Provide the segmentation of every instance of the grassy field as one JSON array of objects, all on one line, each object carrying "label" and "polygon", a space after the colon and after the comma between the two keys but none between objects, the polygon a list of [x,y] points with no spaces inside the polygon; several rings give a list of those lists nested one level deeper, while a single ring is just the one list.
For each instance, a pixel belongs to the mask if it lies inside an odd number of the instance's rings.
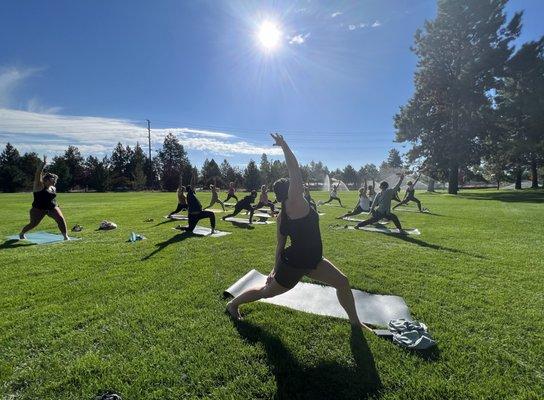
[{"label": "grassy field", "polygon": [[[224,238],[187,237],[170,229],[176,224],[161,218],[175,206],[175,194],[159,193],[89,194],[59,194],[59,200],[70,226],[79,223],[85,227],[80,241],[38,246],[0,241],[0,391],[2,399],[89,399],[109,389],[128,399],[216,398],[221,399],[313,398],[448,399],[544,399],[544,191],[467,191],[457,196],[421,193],[417,195],[434,214],[397,212],[405,226],[419,228],[421,236],[400,237],[368,232],[329,229],[334,218],[345,211],[335,206],[322,206],[321,228],[326,256],[349,276],[352,287],[372,292],[401,295],[406,301],[414,317],[428,324],[439,350],[425,355],[408,352],[370,334],[352,333],[347,321],[306,314],[260,303],[241,308],[246,321],[235,326],[224,313],[223,290],[252,268],[267,274],[273,265],[276,225],[242,229],[220,221],[219,228],[234,233]],[[31,194],[1,194],[0,237],[16,233],[26,223]],[[114,220],[120,228],[105,232],[95,230],[102,219]],[[132,230],[147,236],[148,240],[135,243],[126,242]],[[47,218],[38,230],[56,232],[55,223]],[[350,207],[357,201],[355,192],[341,195]],[[200,194],[203,205],[209,200],[209,194]],[[325,193],[314,196],[324,200]]]}]

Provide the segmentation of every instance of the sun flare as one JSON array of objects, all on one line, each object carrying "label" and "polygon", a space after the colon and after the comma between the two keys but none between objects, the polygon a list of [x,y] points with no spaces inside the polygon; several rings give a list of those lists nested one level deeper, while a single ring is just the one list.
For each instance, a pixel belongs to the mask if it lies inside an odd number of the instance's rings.
[{"label": "sun flare", "polygon": [[278,48],[281,43],[282,32],[277,25],[269,21],[265,21],[259,26],[257,34],[257,38],[259,43],[263,50],[268,51],[272,51]]}]

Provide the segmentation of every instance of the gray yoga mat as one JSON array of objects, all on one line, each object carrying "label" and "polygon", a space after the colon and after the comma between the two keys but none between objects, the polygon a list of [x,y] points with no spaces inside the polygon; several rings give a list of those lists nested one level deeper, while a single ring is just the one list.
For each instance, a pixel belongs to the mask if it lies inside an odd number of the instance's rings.
[{"label": "gray yoga mat", "polygon": [[[276,297],[259,300],[266,303],[284,306],[291,309],[319,315],[335,317],[347,319],[347,315],[339,303],[336,294],[336,290],[331,287],[303,282],[299,282],[293,289]],[[390,320],[402,318],[412,320],[408,307],[403,299],[398,296],[370,294],[359,290],[352,289],[359,318],[363,322],[377,325],[386,326]],[[223,294],[235,297],[250,288],[262,286],[266,281],[266,276],[253,269],[226,290]]]},{"label": "gray yoga mat", "polygon": [[[363,222],[364,220],[365,219],[361,219],[353,217],[344,217],[343,220],[355,222]],[[388,221],[380,220],[382,221],[377,222],[377,224],[384,225],[388,224],[390,222]]]},{"label": "gray yoga mat", "polygon": [[[229,217],[225,219],[225,221],[230,222],[232,222],[242,224],[248,224],[249,226],[249,219],[233,217]],[[252,224],[255,225],[260,225],[273,224],[276,222],[272,221],[265,221],[253,220]]]},{"label": "gray yoga mat", "polygon": [[[393,234],[400,234],[399,230],[395,228],[380,227],[370,226],[372,225],[367,225],[356,230],[361,230],[372,232],[386,233]],[[420,231],[416,228],[407,228],[409,229],[404,229],[404,232],[409,235],[421,235]],[[350,226],[346,229],[355,230],[355,226]]]},{"label": "gray yoga mat", "polygon": [[[215,230],[215,233],[211,234],[211,230],[210,228],[202,227],[197,225],[194,229],[192,233],[195,235],[199,236],[214,237],[221,237],[232,234],[230,233],[232,232],[227,232]],[[181,231],[184,232],[182,230],[175,228],[171,228],[175,230]]]}]

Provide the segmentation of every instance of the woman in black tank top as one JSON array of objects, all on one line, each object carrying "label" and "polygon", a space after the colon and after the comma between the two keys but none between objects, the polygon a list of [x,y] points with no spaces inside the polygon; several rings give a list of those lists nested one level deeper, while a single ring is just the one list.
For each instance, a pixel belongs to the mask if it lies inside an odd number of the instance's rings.
[{"label": "woman in black tank top", "polygon": [[46,155],[38,166],[35,176],[33,188],[33,199],[32,207],[30,211],[30,221],[20,232],[19,237],[21,240],[26,239],[26,233],[37,226],[46,215],[47,215],[55,220],[65,240],[69,240],[66,223],[63,215],[56,201],[56,192],[55,185],[58,179],[57,175],[49,173],[42,173],[46,163]]},{"label": "woman in black tank top", "polygon": [[[277,242],[275,265],[263,286],[248,290],[230,301],[227,306],[227,310],[232,317],[237,320],[242,319],[238,309],[241,304],[252,302],[264,298],[274,297],[287,291],[294,287],[303,276],[307,276],[336,288],[338,299],[347,314],[351,324],[358,328],[362,326],[357,315],[353,296],[348,280],[344,274],[322,255],[322,244],[319,226],[319,218],[315,209],[311,207],[304,197],[304,189],[302,175],[297,160],[281,135],[273,135],[276,146],[280,146],[284,153],[289,174],[289,179],[280,179],[274,185],[275,196],[282,204],[282,210],[278,217]],[[288,237],[290,241],[290,246],[285,247]]]}]

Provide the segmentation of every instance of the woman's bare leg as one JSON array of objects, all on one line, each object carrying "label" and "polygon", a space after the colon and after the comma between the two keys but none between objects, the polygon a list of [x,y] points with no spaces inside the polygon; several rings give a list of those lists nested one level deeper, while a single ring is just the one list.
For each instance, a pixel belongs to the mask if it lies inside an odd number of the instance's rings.
[{"label": "woman's bare leg", "polygon": [[227,304],[227,309],[230,314],[233,318],[237,320],[242,319],[238,309],[240,305],[247,303],[253,302],[259,300],[263,298],[268,298],[276,296],[288,291],[289,289],[284,287],[277,283],[275,279],[272,279],[268,284],[248,290],[238,296],[232,300]]},{"label": "woman's bare leg", "polygon": [[30,218],[30,222],[22,229],[19,235],[20,240],[21,239],[25,239],[25,234],[29,231],[37,226],[45,216],[47,212],[32,207],[29,213]]},{"label": "woman's bare leg", "polygon": [[69,240],[67,233],[67,227],[66,222],[62,213],[62,212],[59,207],[55,207],[54,209],[48,212],[48,215],[55,220],[65,240]]},{"label": "woman's bare leg", "polygon": [[361,323],[358,317],[353,296],[348,278],[329,261],[324,259],[318,264],[317,268],[308,274],[309,277],[327,284],[335,288],[339,302],[347,313],[350,323],[354,326],[360,327]]}]

